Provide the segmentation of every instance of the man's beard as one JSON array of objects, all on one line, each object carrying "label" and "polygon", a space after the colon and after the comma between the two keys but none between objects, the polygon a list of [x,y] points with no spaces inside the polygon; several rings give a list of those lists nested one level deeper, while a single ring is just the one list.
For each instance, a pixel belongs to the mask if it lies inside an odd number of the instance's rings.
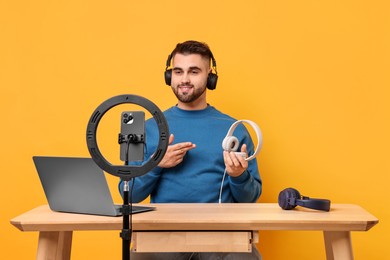
[{"label": "man's beard", "polygon": [[[172,89],[178,100],[184,103],[190,103],[196,100],[206,91],[206,87],[195,89],[193,85],[191,84],[187,84],[183,85],[179,85],[175,88],[172,88]],[[193,92],[191,93],[180,93],[180,87],[182,87],[183,86],[188,86],[192,88]]]}]

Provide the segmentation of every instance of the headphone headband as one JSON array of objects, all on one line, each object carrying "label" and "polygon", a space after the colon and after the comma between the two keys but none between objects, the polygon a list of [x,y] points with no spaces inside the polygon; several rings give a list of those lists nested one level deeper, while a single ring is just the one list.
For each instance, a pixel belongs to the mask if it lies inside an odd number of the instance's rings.
[{"label": "headphone headband", "polygon": [[[216,61],[213,54],[210,49],[210,57],[212,65],[212,67],[216,73],[217,75],[216,65]],[[170,67],[171,63],[174,53],[173,51],[170,55],[169,53],[166,63],[166,70]]]},{"label": "headphone headband", "polygon": [[225,140],[233,135],[233,133],[237,126],[242,123],[247,123],[254,129],[257,136],[257,142],[258,140],[257,146],[253,154],[247,158],[245,159],[248,161],[254,159],[260,151],[262,146],[263,139],[262,137],[262,133],[258,125],[252,121],[243,119],[245,120],[239,120],[233,123],[229,129],[226,136],[224,140],[223,147],[225,150],[232,151],[238,148],[238,143],[237,146],[233,148],[229,148],[229,145],[224,146],[226,145]]},{"label": "headphone headband", "polygon": [[331,210],[330,209],[330,201],[326,199],[321,199],[305,197],[301,197],[303,198],[301,199],[296,200],[296,204],[303,207],[320,210],[327,211]]}]

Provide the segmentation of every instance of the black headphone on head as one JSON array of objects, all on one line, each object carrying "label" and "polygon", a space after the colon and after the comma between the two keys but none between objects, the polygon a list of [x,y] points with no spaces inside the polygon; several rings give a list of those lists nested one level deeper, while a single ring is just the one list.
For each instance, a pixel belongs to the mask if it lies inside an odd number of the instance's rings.
[{"label": "black headphone on head", "polygon": [[[216,87],[218,78],[218,74],[216,68],[216,61],[213,55],[210,50],[211,56],[210,56],[212,64],[212,68],[215,72],[215,73],[211,71],[208,75],[208,77],[206,87],[211,90],[214,90]],[[172,69],[168,69],[171,63],[171,61],[173,57],[173,53],[171,53],[168,57],[167,61],[166,62],[166,69],[164,73],[164,76],[166,85],[171,86],[172,73]]]},{"label": "black headphone on head", "polygon": [[281,208],[285,210],[290,210],[296,207],[296,206],[300,206],[312,209],[325,211],[329,211],[331,202],[327,199],[320,199],[310,198],[305,196],[301,196],[301,195],[298,190],[297,190],[293,188],[286,188],[279,193],[278,199],[278,203]]}]

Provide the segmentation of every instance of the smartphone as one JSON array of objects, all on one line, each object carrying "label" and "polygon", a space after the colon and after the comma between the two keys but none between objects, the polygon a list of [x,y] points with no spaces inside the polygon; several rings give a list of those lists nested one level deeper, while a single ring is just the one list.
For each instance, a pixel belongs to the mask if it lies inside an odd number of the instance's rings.
[{"label": "smartphone", "polygon": [[[121,127],[120,140],[122,136],[122,140],[120,143],[120,160],[129,162],[136,161],[144,161],[145,131],[145,113],[142,111],[125,111],[121,113]],[[127,141],[130,136],[135,137],[135,141]]]}]

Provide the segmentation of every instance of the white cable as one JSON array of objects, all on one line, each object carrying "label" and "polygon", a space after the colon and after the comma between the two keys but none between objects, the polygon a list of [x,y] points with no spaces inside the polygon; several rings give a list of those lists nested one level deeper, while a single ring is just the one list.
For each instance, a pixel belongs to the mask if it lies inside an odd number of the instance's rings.
[{"label": "white cable", "polygon": [[219,204],[221,204],[221,200],[223,185],[226,174],[227,170],[226,172],[226,167],[225,169],[222,180],[220,189],[219,198]]}]

